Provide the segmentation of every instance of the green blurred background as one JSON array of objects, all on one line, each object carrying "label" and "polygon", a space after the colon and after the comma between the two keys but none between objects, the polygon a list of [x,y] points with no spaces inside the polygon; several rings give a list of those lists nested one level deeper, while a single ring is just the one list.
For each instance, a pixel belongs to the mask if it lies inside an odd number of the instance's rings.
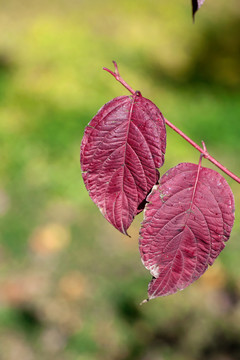
[{"label": "green blurred background", "polygon": [[[84,128],[102,105],[114,97],[126,94],[126,90],[108,74],[101,70],[103,66],[113,69],[112,60],[116,60],[122,76],[131,86],[156,103],[166,117],[199,144],[204,140],[210,154],[239,176],[240,130],[240,0],[206,0],[192,24],[190,0],[89,1],[83,0],[7,0],[0,0],[0,265],[0,360],[196,360],[200,359],[221,360],[240,359],[240,222],[239,185],[226,176],[236,199],[236,219],[231,238],[224,251],[201,279],[183,291],[171,296],[154,300],[140,308],[139,304],[147,295],[147,284],[151,277],[142,265],[138,250],[138,231],[143,215],[136,218],[129,230],[131,238],[124,237],[105,220],[90,199],[82,181],[79,160],[79,148]],[[166,161],[162,172],[183,161],[197,162],[200,154],[168,128]],[[204,166],[214,167],[204,159]]]}]

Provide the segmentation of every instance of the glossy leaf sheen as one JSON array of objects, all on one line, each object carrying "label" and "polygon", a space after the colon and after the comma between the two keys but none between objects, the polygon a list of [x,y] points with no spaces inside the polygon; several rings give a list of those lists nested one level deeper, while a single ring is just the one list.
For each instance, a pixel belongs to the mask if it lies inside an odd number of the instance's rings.
[{"label": "glossy leaf sheen", "polygon": [[192,0],[192,8],[193,18],[195,14],[200,7],[201,7],[205,0]]},{"label": "glossy leaf sheen", "polygon": [[182,163],[168,171],[161,179],[159,185],[155,186],[147,199],[148,203],[146,207],[144,219],[140,233],[139,247],[143,263],[153,276],[148,288],[149,299],[174,293],[185,288],[197,279],[204,273],[208,266],[212,264],[224,247],[230,235],[234,220],[234,200],[232,192],[225,179],[218,172],[190,163]]},{"label": "glossy leaf sheen", "polygon": [[159,109],[149,100],[143,97],[139,92],[132,96],[123,96],[113,99],[102,107],[86,128],[81,146],[81,165],[84,182],[91,198],[95,202],[106,219],[120,231],[125,234],[135,215],[143,209],[146,197],[154,185],[158,183],[159,173],[156,169],[163,166],[166,141],[165,121]]}]

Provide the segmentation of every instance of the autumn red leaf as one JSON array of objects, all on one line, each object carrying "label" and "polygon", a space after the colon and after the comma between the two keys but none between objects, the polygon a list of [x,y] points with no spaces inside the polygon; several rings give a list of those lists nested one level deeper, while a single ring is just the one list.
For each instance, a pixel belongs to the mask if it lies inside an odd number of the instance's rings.
[{"label": "autumn red leaf", "polygon": [[149,100],[144,97],[137,91],[134,95],[117,97],[104,105],[86,127],[81,146],[81,152],[80,157],[83,179],[90,196],[97,205],[106,219],[120,231],[125,234],[133,219],[137,213],[143,210],[146,197],[154,185],[158,183],[159,173],[157,169],[163,165],[166,145],[166,134],[164,118],[158,108]]},{"label": "autumn red leaf", "polygon": [[234,220],[234,199],[231,189],[224,178],[220,174],[213,170],[189,163],[182,163],[171,169],[161,178],[159,185],[154,186],[153,190],[147,198],[148,203],[145,209],[144,219],[140,233],[139,246],[143,264],[149,270],[153,277],[148,288],[149,300],[159,296],[169,295],[185,288],[201,276],[214,261],[223,249],[230,235]]},{"label": "autumn red leaf", "polygon": [[192,10],[193,18],[195,14],[200,7],[201,7],[205,0],[192,0]]}]

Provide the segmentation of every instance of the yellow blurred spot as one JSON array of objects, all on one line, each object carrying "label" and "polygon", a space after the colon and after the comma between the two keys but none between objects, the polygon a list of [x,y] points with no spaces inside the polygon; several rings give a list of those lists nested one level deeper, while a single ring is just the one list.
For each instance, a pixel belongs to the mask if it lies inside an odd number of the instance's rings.
[{"label": "yellow blurred spot", "polygon": [[198,281],[199,282],[199,286],[203,288],[205,290],[215,290],[224,288],[226,284],[227,278],[224,270],[221,264],[216,262],[213,266],[209,268],[206,272]]},{"label": "yellow blurred spot", "polygon": [[83,297],[86,293],[87,282],[86,279],[81,273],[77,272],[72,272],[62,277],[59,283],[59,289],[63,296],[69,299],[70,300],[74,301],[78,300]]},{"label": "yellow blurred spot", "polygon": [[53,223],[36,229],[30,239],[30,248],[38,254],[42,255],[46,255],[56,253],[63,249],[69,244],[70,240],[70,233],[69,229],[63,226],[58,224]]}]

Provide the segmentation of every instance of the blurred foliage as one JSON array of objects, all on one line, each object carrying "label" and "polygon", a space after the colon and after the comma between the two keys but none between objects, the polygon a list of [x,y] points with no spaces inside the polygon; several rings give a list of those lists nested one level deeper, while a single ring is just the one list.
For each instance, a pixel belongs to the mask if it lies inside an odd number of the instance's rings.
[{"label": "blurred foliage", "polygon": [[[150,276],[141,264],[137,246],[138,232],[142,216],[138,215],[129,231],[133,238],[126,238],[113,229],[103,218],[89,198],[82,181],[79,163],[79,148],[84,128],[100,107],[113,97],[125,94],[126,90],[101,70],[103,66],[110,67],[113,59],[118,62],[120,73],[128,83],[156,103],[167,118],[199,143],[204,139],[210,153],[235,173],[239,174],[240,97],[240,46],[239,42],[240,16],[239,0],[205,2],[192,25],[190,2],[179,0],[166,1],[148,0],[114,2],[107,0],[102,2],[81,0],[23,1],[0,1],[0,143],[1,147],[0,176],[0,360],[49,360],[199,360],[234,360],[240,358],[240,279],[239,252],[240,217],[239,186],[228,178],[236,199],[236,221],[229,243],[212,268],[192,286],[176,295],[155,300],[141,307],[139,303],[145,297]],[[182,161],[198,161],[199,154],[169,129],[166,163],[160,173]],[[204,166],[214,167],[205,161]]]}]

